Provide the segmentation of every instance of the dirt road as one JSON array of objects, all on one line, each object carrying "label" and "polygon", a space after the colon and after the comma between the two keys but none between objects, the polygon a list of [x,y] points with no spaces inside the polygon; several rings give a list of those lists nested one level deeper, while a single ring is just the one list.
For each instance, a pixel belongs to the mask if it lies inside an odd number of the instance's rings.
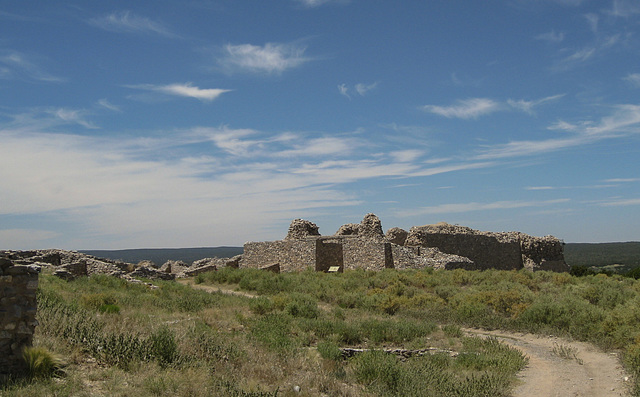
[{"label": "dirt road", "polygon": [[[513,397],[615,397],[627,395],[628,377],[624,372],[617,353],[605,353],[587,343],[566,340],[555,337],[546,337],[530,334],[515,333],[504,331],[489,331],[477,329],[463,329],[469,335],[492,336],[509,345],[522,351],[529,359],[529,364],[518,376],[521,384],[514,389]],[[252,294],[224,288],[193,284],[191,280],[181,280],[181,282],[203,290],[254,297]]]},{"label": "dirt road", "polygon": [[464,329],[468,333],[474,335],[494,336],[503,342],[523,352],[529,359],[529,365],[518,376],[522,383],[514,390],[513,397],[567,397],[571,396],[590,397],[609,397],[626,395],[628,384],[625,380],[627,376],[624,372],[617,353],[604,353],[588,343],[569,341],[554,337],[545,337],[529,334],[514,333],[503,331],[489,331],[474,329]]}]

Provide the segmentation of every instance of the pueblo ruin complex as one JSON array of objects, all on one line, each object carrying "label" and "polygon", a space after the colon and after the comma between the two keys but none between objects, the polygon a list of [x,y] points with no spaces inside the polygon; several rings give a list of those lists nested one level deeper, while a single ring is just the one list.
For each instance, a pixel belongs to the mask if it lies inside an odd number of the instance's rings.
[{"label": "pueblo ruin complex", "polygon": [[333,236],[321,236],[315,223],[300,219],[293,220],[285,240],[266,242],[246,242],[240,267],[259,268],[269,268],[275,271],[297,271],[311,268],[320,271],[342,271],[350,269],[380,270],[385,268],[406,269],[434,268],[475,270],[490,269],[512,270],[525,269],[563,272],[570,270],[564,259],[563,242],[553,236],[535,237],[519,232],[483,232],[460,226],[444,223],[412,227],[408,232],[399,228],[391,228],[384,235],[379,218],[373,214],[367,214],[360,224],[344,224]]}]

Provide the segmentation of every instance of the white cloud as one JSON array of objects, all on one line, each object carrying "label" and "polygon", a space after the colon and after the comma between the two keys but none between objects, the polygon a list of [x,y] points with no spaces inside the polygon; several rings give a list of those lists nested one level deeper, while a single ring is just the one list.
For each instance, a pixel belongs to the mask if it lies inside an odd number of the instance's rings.
[{"label": "white cloud", "polygon": [[105,98],[104,99],[100,99],[98,102],[98,105],[109,110],[119,112],[122,110],[118,106],[111,103]]},{"label": "white cloud", "polygon": [[590,13],[585,15],[586,20],[589,25],[592,32],[596,33],[598,32],[599,16],[596,14]]},{"label": "white cloud", "polygon": [[434,206],[424,207],[413,210],[399,211],[398,216],[415,216],[431,214],[444,214],[459,213],[477,211],[499,210],[512,209],[531,207],[540,207],[547,206],[569,202],[569,199],[554,199],[556,200],[538,201],[499,201],[488,203],[482,203],[476,202],[453,204],[445,204]]},{"label": "white cloud", "polygon": [[343,95],[350,99],[352,99],[348,92],[354,92],[360,96],[365,96],[370,91],[374,90],[378,86],[378,82],[368,84],[362,83],[357,83],[352,90],[348,85],[343,83],[338,85],[338,89],[341,95]]},{"label": "white cloud", "polygon": [[640,198],[637,198],[633,199],[620,199],[608,201],[600,204],[602,206],[610,207],[611,206],[631,206],[640,205]]},{"label": "white cloud", "polygon": [[287,43],[267,43],[263,46],[258,46],[250,44],[245,44],[235,45],[229,44],[224,47],[224,52],[223,57],[218,60],[219,64],[226,70],[230,72],[241,71],[245,71],[257,73],[281,73],[289,69],[297,67],[312,59],[305,56],[306,47],[297,44]]},{"label": "white cloud", "polygon": [[557,43],[562,42],[564,39],[564,33],[562,32],[557,32],[553,29],[552,31],[535,36],[535,39]]},{"label": "white cloud", "polygon": [[324,137],[322,138],[315,138],[308,141],[301,145],[296,145],[295,149],[281,151],[276,155],[281,157],[302,156],[324,156],[347,155],[363,144],[352,138],[328,137]]},{"label": "white cloud", "polygon": [[319,6],[330,3],[346,3],[349,1],[347,0],[293,0],[299,3],[300,3],[306,7],[311,8],[319,7]]},{"label": "white cloud", "polygon": [[157,92],[168,95],[180,96],[194,98],[203,101],[212,101],[224,93],[232,91],[227,89],[201,89],[192,85],[192,83],[187,83],[183,84],[155,85],[150,84],[132,85],[126,87]]},{"label": "white cloud", "polygon": [[425,154],[423,151],[414,149],[407,149],[409,150],[393,151],[389,153],[389,154],[395,162],[413,162]]},{"label": "white cloud", "polygon": [[612,178],[614,179],[610,179],[604,180],[604,182],[611,183],[622,183],[639,182],[640,180],[640,178]]},{"label": "white cloud", "polygon": [[88,23],[105,30],[123,33],[131,33],[154,34],[169,37],[178,37],[172,31],[163,24],[145,17],[138,16],[128,11],[114,12],[103,17],[90,19]]},{"label": "white cloud", "polygon": [[536,141],[531,140],[525,141],[516,141],[484,148],[475,158],[479,160],[495,159],[513,157],[526,156],[549,152],[571,147],[593,143],[600,140],[614,138],[631,134],[636,134],[640,132],[640,105],[616,105],[612,114],[601,119],[598,123],[584,122],[576,125],[562,122],[554,124],[551,128],[574,132],[573,136]]},{"label": "white cloud", "polygon": [[637,87],[640,87],[640,73],[631,73],[624,78],[624,80],[628,81],[633,85]]},{"label": "white cloud", "polygon": [[525,190],[537,191],[538,190],[553,190],[557,189],[556,187],[548,186],[528,186],[530,187],[525,187]]},{"label": "white cloud", "polygon": [[501,105],[496,101],[486,98],[472,98],[464,100],[459,100],[457,104],[452,106],[446,106],[426,105],[422,107],[423,110],[449,118],[460,118],[464,119],[477,118],[477,117],[495,112],[501,109]]},{"label": "white cloud", "polygon": [[77,124],[85,127],[90,129],[94,129],[99,128],[86,119],[86,111],[77,109],[60,108],[56,109],[53,109],[46,111],[66,124]]},{"label": "white cloud", "polygon": [[362,96],[363,96],[368,92],[376,88],[378,84],[377,82],[373,82],[375,83],[368,84],[360,83],[356,84],[355,88],[356,92]]},{"label": "white cloud", "polygon": [[44,70],[34,62],[31,58],[26,55],[16,51],[0,51],[0,78],[6,79],[19,78],[24,78],[28,80],[33,80],[45,82],[63,82],[65,79],[52,75]]},{"label": "white cloud", "polygon": [[608,12],[609,14],[618,17],[629,17],[636,14],[640,14],[640,4],[635,0],[613,0],[612,4],[612,8]]},{"label": "white cloud", "polygon": [[345,96],[349,99],[351,99],[350,95],[348,93],[349,90],[347,85],[343,83],[338,85],[338,89],[341,95]]},{"label": "white cloud", "polygon": [[565,95],[563,94],[559,95],[556,95],[543,98],[535,101],[515,100],[510,99],[507,101],[508,105],[512,107],[523,111],[530,114],[534,114],[534,108],[542,104],[555,101],[563,97]]}]

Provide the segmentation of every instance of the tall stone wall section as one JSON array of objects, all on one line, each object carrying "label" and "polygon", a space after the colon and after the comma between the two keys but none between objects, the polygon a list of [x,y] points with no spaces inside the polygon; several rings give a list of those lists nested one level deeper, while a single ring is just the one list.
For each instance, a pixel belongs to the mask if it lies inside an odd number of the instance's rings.
[{"label": "tall stone wall section", "polygon": [[519,241],[511,241],[507,242],[501,241],[496,237],[487,235],[454,233],[450,234],[438,233],[424,233],[418,228],[412,228],[407,244],[415,244],[424,247],[436,248],[443,252],[469,258],[476,264],[477,268],[482,269],[491,268],[503,270],[511,270],[523,268],[522,256]]},{"label": "tall stone wall section", "polygon": [[37,324],[36,317],[36,292],[38,285],[38,279],[39,267],[16,265],[8,258],[0,257],[0,381],[12,375],[20,375],[26,369],[22,354],[24,347],[31,345],[35,328]]},{"label": "tall stone wall section", "polygon": [[242,267],[253,268],[263,268],[276,263],[280,264],[280,272],[296,271],[308,268],[316,269],[316,239],[311,238],[300,240],[287,240],[264,242],[247,242],[244,246],[244,251],[242,259]]}]

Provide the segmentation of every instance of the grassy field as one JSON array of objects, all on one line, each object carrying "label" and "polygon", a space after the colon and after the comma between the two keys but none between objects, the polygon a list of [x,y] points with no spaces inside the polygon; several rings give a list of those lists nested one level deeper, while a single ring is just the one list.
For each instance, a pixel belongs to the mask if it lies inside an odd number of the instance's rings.
[{"label": "grassy field", "polygon": [[[355,271],[339,274],[309,272],[278,274],[255,270],[226,269],[197,276],[196,283],[250,292],[258,298],[200,291],[176,282],[156,282],[159,288],[153,289],[102,275],[66,282],[48,275],[41,275],[38,321],[34,345],[41,350],[36,356],[50,355],[51,368],[34,373],[34,377],[3,386],[1,396],[211,396],[286,396],[311,395],[352,396],[506,396],[513,387],[516,373],[527,363],[520,353],[494,340],[464,336],[461,327],[479,327],[551,334],[588,341],[607,349],[622,349],[627,370],[637,377],[640,373],[640,280],[602,275],[575,277],[568,274],[519,271],[387,271],[377,272]],[[435,353],[403,359],[381,351],[386,348],[421,349],[435,347]],[[342,356],[340,347],[359,347],[371,350],[345,360]],[[640,387],[635,386],[634,395],[640,395]]]}]

